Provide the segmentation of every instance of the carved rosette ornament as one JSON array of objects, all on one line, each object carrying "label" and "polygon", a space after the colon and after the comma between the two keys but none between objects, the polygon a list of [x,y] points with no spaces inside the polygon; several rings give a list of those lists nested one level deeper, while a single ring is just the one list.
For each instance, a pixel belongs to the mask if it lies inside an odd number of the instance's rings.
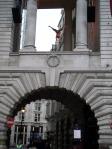
[{"label": "carved rosette ornament", "polygon": [[55,55],[52,55],[48,57],[47,62],[48,66],[51,67],[57,67],[59,65],[60,61],[59,57]]}]

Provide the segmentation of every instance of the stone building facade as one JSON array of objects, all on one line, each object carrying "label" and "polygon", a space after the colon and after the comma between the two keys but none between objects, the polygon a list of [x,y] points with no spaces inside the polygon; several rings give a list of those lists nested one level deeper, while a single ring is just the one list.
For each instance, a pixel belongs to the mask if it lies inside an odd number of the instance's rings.
[{"label": "stone building facade", "polygon": [[[24,113],[21,112],[23,111],[18,112],[17,116],[15,118],[13,127],[11,128],[11,132],[10,145],[12,146],[16,144],[18,144],[19,139],[21,139],[22,139],[22,143],[26,145],[26,144],[30,143],[33,139],[37,139],[41,138],[42,139],[46,139],[47,135],[46,136],[47,128],[47,122],[45,118],[46,114],[46,107],[47,101],[45,100],[41,100],[39,101],[33,102],[27,105],[26,105]],[[20,133],[23,135],[21,136],[23,137],[19,138]],[[22,128],[22,132],[21,133],[21,128]]]},{"label": "stone building facade", "polygon": [[[112,119],[112,52],[112,19],[110,5],[110,0],[101,0],[97,1],[93,0],[69,0],[69,6],[67,0],[53,0],[53,3],[49,0],[38,0],[40,1],[33,0],[21,1],[22,3],[17,4],[15,0],[0,0],[0,149],[7,149],[7,142],[9,135],[7,132],[7,117],[14,117],[21,108],[22,106],[38,99],[56,100],[64,105],[74,113],[83,129],[86,129],[87,134],[83,136],[85,145],[88,148],[92,147],[91,142],[93,143],[98,133],[98,137],[96,141],[98,145],[105,145],[112,149],[112,131],[111,127]],[[63,52],[38,52],[35,48],[35,39],[36,19],[37,9],[43,9],[46,8],[64,8],[65,16],[64,41]],[[27,9],[25,38],[24,47],[20,50],[19,46],[21,19],[21,9]],[[95,6],[95,23],[88,23],[88,16],[87,9],[89,5]],[[72,11],[75,7],[74,21],[72,23]],[[91,124],[94,124],[94,128],[99,128],[97,129],[90,128]],[[72,40],[72,31],[74,31],[74,40]],[[62,122],[61,127],[63,133],[64,133],[62,127],[64,122]],[[95,132],[95,136],[91,134]],[[94,136],[93,139],[89,136]],[[73,48],[73,41],[75,41]],[[59,129],[58,124],[57,125],[57,129]],[[15,17],[16,12],[18,15]],[[14,8],[12,14],[12,8]],[[91,141],[88,139],[91,138]]]}]

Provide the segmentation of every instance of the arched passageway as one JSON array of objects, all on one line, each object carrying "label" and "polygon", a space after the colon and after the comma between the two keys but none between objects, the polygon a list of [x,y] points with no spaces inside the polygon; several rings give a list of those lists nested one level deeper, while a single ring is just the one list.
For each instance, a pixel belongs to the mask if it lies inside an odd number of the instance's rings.
[{"label": "arched passageway", "polygon": [[[62,103],[64,105],[73,113],[73,115],[72,119],[69,117],[67,117],[66,122],[66,133],[64,131],[63,127],[65,123],[65,118],[61,119],[61,123],[59,124],[59,123],[57,120],[56,125],[56,134],[55,138],[53,138],[55,141],[55,149],[61,148],[59,149],[64,149],[67,147],[71,148],[70,139],[69,140],[70,136],[71,135],[69,130],[71,127],[72,125],[72,130],[79,129],[81,130],[81,139],[75,139],[72,133],[72,146],[74,146],[74,147],[78,145],[81,149],[90,149],[88,148],[95,149],[93,148],[97,149],[98,147],[98,130],[97,121],[94,115],[94,113],[95,112],[91,111],[90,106],[85,103],[85,100],[81,99],[79,95],[78,94],[74,94],[72,91],[64,89],[65,88],[51,87],[46,87],[44,88],[40,88],[36,90],[31,91],[31,92],[26,94],[22,97],[20,98],[19,103],[18,101],[12,109],[11,108],[10,114],[12,117],[16,116],[17,112],[21,110],[21,108],[25,106],[27,104],[33,101],[44,99],[49,100],[55,100]],[[61,126],[60,127],[61,135],[59,139],[58,137],[59,125]],[[57,142],[60,141],[61,143],[61,146],[59,146],[60,144]],[[66,146],[64,142],[64,140],[66,142]],[[64,135],[66,134],[66,138]],[[75,126],[78,125],[78,127]]]},{"label": "arched passageway", "polygon": [[[25,107],[24,106],[32,101],[44,99],[49,99],[58,101],[65,105],[69,108],[73,110],[74,112],[78,112],[78,113],[80,112],[78,108],[76,107],[83,106],[83,105],[85,102],[86,101],[82,100],[78,94],[75,94],[71,91],[67,90],[63,88],[55,87],[46,87],[44,88],[40,88],[36,90],[32,90],[31,92],[26,94],[22,97],[20,99],[15,105],[13,109],[12,109],[10,113],[11,113],[12,116],[15,116],[20,109],[21,111],[21,107]],[[74,108],[73,104],[74,106],[75,104],[75,110]]]}]

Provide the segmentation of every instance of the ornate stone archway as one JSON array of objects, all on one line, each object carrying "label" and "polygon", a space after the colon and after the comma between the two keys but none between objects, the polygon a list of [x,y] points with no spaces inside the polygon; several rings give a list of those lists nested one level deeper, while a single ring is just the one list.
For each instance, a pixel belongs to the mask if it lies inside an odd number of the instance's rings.
[{"label": "ornate stone archway", "polygon": [[[72,115],[73,114],[75,119],[73,120],[77,119],[78,121],[78,125],[79,125],[81,129],[82,143],[84,148],[89,148],[93,142],[92,148],[98,148],[98,130],[97,121],[94,115],[94,113],[95,112],[91,111],[90,106],[86,104],[85,100],[80,98],[81,97],[77,94],[73,93],[73,91],[68,90],[64,88],[46,86],[46,87],[41,88],[30,91],[32,92],[27,93],[16,102],[10,111],[9,117],[14,117],[17,113],[17,112],[21,110],[21,108],[33,101],[37,100],[46,99],[54,100],[60,102],[64,105],[65,105],[68,110],[69,108],[69,112],[70,110]],[[73,121],[75,127],[75,120],[74,122]],[[10,140],[9,137],[8,139]],[[7,138],[6,141],[7,143]],[[89,141],[87,140],[90,139]],[[9,129],[8,130],[9,132]]]},{"label": "ornate stone archway", "polygon": [[[63,65],[63,63],[62,59],[68,59],[68,55],[67,57],[60,55],[58,56],[60,61],[58,65],[54,66],[49,66],[47,58],[48,56],[46,57],[46,59],[44,55],[44,67],[42,67],[42,63],[40,63],[41,70],[37,69],[36,65],[39,69],[39,65],[37,65],[37,60],[33,68],[27,66],[27,61],[24,63],[22,63],[24,67],[16,67],[12,66],[8,67],[11,69],[3,68],[0,72],[0,80],[1,84],[0,89],[0,95],[1,99],[0,104],[0,114],[1,132],[2,136],[0,136],[3,141],[2,148],[3,149],[3,145],[5,140],[6,140],[6,122],[7,116],[11,114],[11,110],[15,105],[17,103],[21,103],[20,101],[21,97],[25,97],[26,99],[27,95],[31,97],[29,93],[33,93],[40,88],[47,88],[47,86],[51,87],[63,88],[75,94],[79,95],[78,98],[80,97],[91,107],[92,111],[94,111],[98,124],[99,128],[99,142],[105,142],[106,144],[106,139],[102,138],[104,136],[109,136],[109,134],[105,134],[106,128],[102,130],[102,128],[104,125],[109,128],[109,123],[111,119],[111,106],[108,104],[111,104],[111,84],[112,84],[111,80],[112,74],[111,76],[111,71],[108,70],[108,72],[104,70],[89,70],[85,69],[81,70],[76,69],[76,67],[74,71],[73,70],[72,64],[69,68],[66,64],[66,66]],[[22,55],[23,57],[27,59],[27,55]],[[71,99],[70,104],[74,103]],[[21,58],[20,65],[22,61],[22,56]],[[13,61],[15,56],[13,54]],[[38,55],[36,55],[36,56],[38,60]],[[42,55],[41,55],[41,61],[42,59]],[[108,140],[108,145],[109,143],[109,138]],[[46,68],[45,65],[45,61],[46,63]],[[40,58],[40,53],[39,56]],[[71,58],[73,57],[72,55]],[[111,138],[110,141],[111,143]]]}]

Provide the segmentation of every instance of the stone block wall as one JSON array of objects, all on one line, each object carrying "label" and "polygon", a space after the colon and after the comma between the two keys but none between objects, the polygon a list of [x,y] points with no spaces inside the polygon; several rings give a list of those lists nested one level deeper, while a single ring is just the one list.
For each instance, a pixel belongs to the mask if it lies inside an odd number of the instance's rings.
[{"label": "stone block wall", "polygon": [[112,65],[112,16],[110,10],[110,0],[100,0],[100,44],[101,56],[101,60],[102,66],[106,66],[107,67]]},{"label": "stone block wall", "polygon": [[13,25],[12,12],[12,8],[14,5],[14,0],[0,0],[0,53],[9,52],[12,48],[12,41],[13,29]]}]

